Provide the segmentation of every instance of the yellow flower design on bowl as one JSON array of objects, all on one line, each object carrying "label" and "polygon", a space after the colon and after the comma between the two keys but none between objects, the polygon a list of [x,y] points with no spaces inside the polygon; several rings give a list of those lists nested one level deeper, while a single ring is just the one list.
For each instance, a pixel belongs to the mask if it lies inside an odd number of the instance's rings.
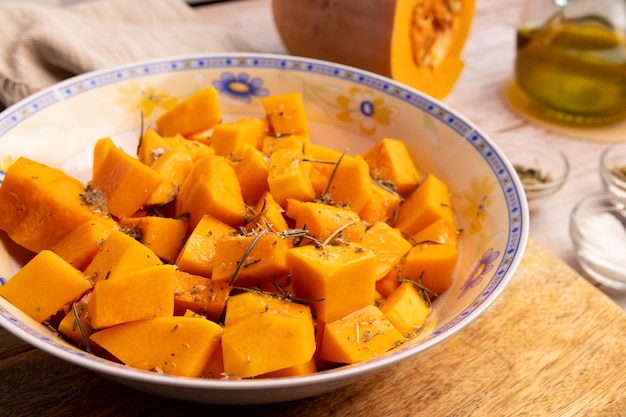
[{"label": "yellow flower design on bowl", "polygon": [[178,103],[179,98],[173,97],[166,93],[159,92],[152,86],[143,87],[137,83],[133,83],[126,85],[122,85],[118,90],[118,95],[117,104],[126,108],[129,113],[141,112],[144,117],[149,117],[155,109],[159,108],[165,110],[169,109]]},{"label": "yellow flower design on bowl", "polygon": [[386,105],[386,100],[381,97],[377,97],[372,90],[353,87],[348,92],[349,96],[341,96],[337,97],[337,102],[343,110],[337,116],[339,120],[350,123],[357,122],[361,131],[366,134],[373,135],[376,131],[378,125],[385,125],[387,126],[391,124],[391,117],[394,112],[393,108]]}]

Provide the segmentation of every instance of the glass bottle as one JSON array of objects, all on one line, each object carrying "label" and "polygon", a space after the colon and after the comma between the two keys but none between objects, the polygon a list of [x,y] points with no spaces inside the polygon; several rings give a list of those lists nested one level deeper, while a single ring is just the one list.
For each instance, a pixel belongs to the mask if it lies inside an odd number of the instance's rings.
[{"label": "glass bottle", "polygon": [[518,85],[532,103],[541,110],[544,115],[554,120],[570,124],[590,125],[616,122],[626,118],[626,0],[526,0],[517,34],[515,69],[515,78]]}]

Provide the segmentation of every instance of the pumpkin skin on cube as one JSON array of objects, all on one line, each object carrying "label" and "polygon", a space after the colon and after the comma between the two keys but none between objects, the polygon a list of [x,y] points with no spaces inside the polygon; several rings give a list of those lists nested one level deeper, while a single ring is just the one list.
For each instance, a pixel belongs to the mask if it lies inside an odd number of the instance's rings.
[{"label": "pumpkin skin on cube", "polygon": [[316,349],[313,320],[310,308],[305,305],[249,291],[228,298],[224,329],[222,336],[222,350],[225,374],[241,378],[247,378],[310,362]]},{"label": "pumpkin skin on cube", "polygon": [[399,332],[378,308],[372,305],[368,305],[339,319],[325,325],[320,357],[327,361],[346,364],[361,362],[381,355],[399,345],[405,340],[404,336]]},{"label": "pumpkin skin on cube", "polygon": [[[371,71],[397,80],[440,99],[446,96],[453,87],[464,66],[460,56],[469,31],[474,11],[474,0],[462,0],[458,12],[454,6],[459,3],[443,1],[427,3],[420,0],[393,0],[382,2],[364,2],[360,0],[341,0],[330,2],[323,0],[312,0],[305,2],[296,2],[292,0],[273,0],[272,5],[273,18],[283,43],[291,54],[341,63]],[[444,10],[434,11],[424,6],[439,6]],[[427,27],[427,31],[419,31],[423,25]],[[433,36],[429,36],[431,27]]]},{"label": "pumpkin skin on cube", "polygon": [[20,270],[0,288],[0,295],[38,322],[42,322],[61,309],[66,305],[78,299],[86,292],[92,288],[91,284],[86,280],[82,273],[53,252],[49,250],[43,250],[36,255]]},{"label": "pumpkin skin on cube", "polygon": [[374,272],[376,261],[374,253],[354,244],[337,246],[328,246],[323,249],[310,245],[292,248],[287,253],[294,293],[300,299],[317,300],[310,305],[318,318],[326,322],[333,321],[351,312],[371,303],[375,296],[375,277]]},{"label": "pumpkin skin on cube", "polygon": [[218,324],[206,319],[194,317],[172,316],[130,322],[99,331],[90,336],[90,340],[113,355],[128,366],[149,371],[157,371],[172,375],[191,377],[200,377],[214,352],[219,348],[220,337],[222,330]]}]

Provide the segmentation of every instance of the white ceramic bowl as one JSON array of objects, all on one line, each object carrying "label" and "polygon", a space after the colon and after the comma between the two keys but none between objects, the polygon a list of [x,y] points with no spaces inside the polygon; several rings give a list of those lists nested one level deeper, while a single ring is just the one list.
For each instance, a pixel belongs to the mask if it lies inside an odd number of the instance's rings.
[{"label": "white ceramic bowl", "polygon": [[[286,56],[251,54],[223,54],[178,57],[138,63],[75,77],[24,100],[0,114],[0,170],[4,171],[16,157],[22,155],[65,170],[84,181],[89,181],[92,148],[97,139],[110,135],[128,153],[134,152],[140,126],[139,110],[143,109],[146,124],[152,123],[168,99],[183,97],[210,83],[219,88],[222,109],[227,118],[263,115],[259,96],[302,91],[314,142],[357,153],[369,148],[378,139],[386,136],[405,140],[421,171],[435,173],[449,185],[456,217],[461,228],[460,255],[452,287],[435,302],[434,307],[438,320],[433,331],[375,360],[301,377],[249,380],[213,380],[176,377],[136,370],[92,356],[71,346],[0,298],[0,325],[18,337],[59,358],[87,368],[128,386],[178,399],[210,403],[243,404],[285,401],[318,395],[341,387],[426,350],[452,336],[480,315],[501,293],[518,267],[527,243],[529,220],[528,208],[521,185],[511,164],[483,132],[459,114],[445,105],[413,89],[386,78],[356,69],[325,62]],[[0,277],[8,280],[29,258],[2,234],[0,245]]]}]

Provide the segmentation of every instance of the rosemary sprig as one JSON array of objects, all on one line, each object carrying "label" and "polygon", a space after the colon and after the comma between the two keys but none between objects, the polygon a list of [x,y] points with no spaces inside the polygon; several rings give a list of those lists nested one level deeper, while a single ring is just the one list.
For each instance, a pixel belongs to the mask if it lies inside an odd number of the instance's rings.
[{"label": "rosemary sprig", "polygon": [[234,271],[229,282],[229,285],[232,286],[234,282],[242,267],[244,267],[247,258],[259,240],[262,236],[269,232],[269,228],[263,228],[255,237],[248,247],[246,249],[243,255],[241,260],[237,264],[237,266]]},{"label": "rosemary sprig", "polygon": [[332,182],[339,166],[346,153],[346,150],[344,150],[335,164],[335,165],[333,169],[329,178],[329,180],[325,190],[321,198],[325,198],[330,195],[329,194]]},{"label": "rosemary sprig", "polygon": [[329,244],[332,240],[344,230],[354,225],[356,223],[354,222],[350,222],[344,224],[339,227],[332,233],[322,242],[321,247],[323,248]]},{"label": "rosemary sprig", "polygon": [[81,336],[82,341],[85,346],[85,352],[91,353],[86,333],[82,325],[80,318],[80,316],[84,310],[84,306],[82,302],[81,304],[82,306],[80,312],[78,311],[76,305],[75,301],[72,305],[72,309],[75,321],[74,326],[78,327],[79,332]]}]

